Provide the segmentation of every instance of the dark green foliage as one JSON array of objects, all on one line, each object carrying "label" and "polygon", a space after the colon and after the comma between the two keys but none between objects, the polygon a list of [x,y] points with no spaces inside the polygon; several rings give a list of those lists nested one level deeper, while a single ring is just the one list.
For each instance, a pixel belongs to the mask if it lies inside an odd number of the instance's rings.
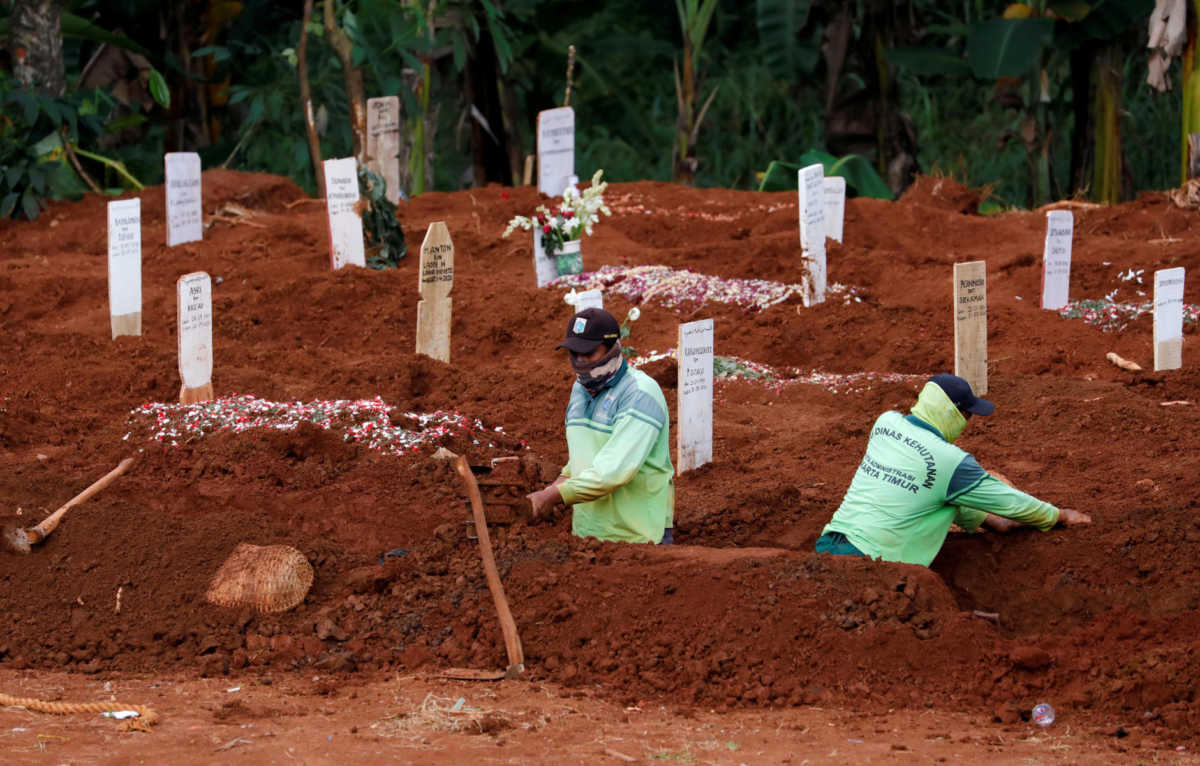
[{"label": "dark green foliage", "polygon": [[[509,131],[516,162],[533,150],[536,112],[562,104],[567,45],[578,47],[571,103],[577,114],[576,169],[581,178],[602,167],[612,181],[669,180],[677,119],[671,63],[681,55],[681,29],[673,4],[617,0],[601,3],[567,3],[539,0],[439,0],[433,41],[426,34],[424,5],[383,0],[335,0],[338,21],[352,38],[368,96],[399,95],[406,124],[419,115],[414,86],[427,61],[431,69],[429,105],[437,111],[434,188],[460,189],[473,166],[471,105],[465,77],[479,40],[490,36],[495,52],[494,68],[512,123],[490,128]],[[1119,46],[1124,67],[1123,143],[1134,188],[1173,186],[1178,169],[1179,91],[1159,95],[1145,88],[1145,21],[1154,0],[1048,0],[1032,4],[1059,17],[1004,20],[1007,0],[976,0],[960,3],[911,0],[875,17],[890,25],[882,46],[900,106],[916,127],[917,156],[923,171],[947,173],[972,186],[993,185],[1000,204],[1030,204],[1030,152],[1022,138],[1024,120],[1037,108],[1052,160],[1039,173],[1056,197],[1074,193],[1068,162],[1076,119],[1069,67],[1070,53],[1101,43]],[[198,150],[206,165],[285,174],[313,194],[316,176],[308,154],[295,65],[301,3],[251,3],[203,43],[192,41],[193,61],[179,61],[178,27],[178,5],[140,0],[73,0],[63,18],[64,56],[70,85],[102,42],[144,54],[155,68],[146,84],[160,102],[177,95],[171,110],[125,113],[106,135],[85,128],[80,146],[114,156],[149,183],[161,181],[163,151]],[[826,151],[827,66],[820,52],[828,28],[843,11],[849,14],[852,44],[836,85],[838,99],[869,88],[858,39],[872,4],[809,0],[756,0],[752,3],[716,3],[697,65],[697,93],[704,97],[720,86],[699,132],[697,185],[751,189],[776,183],[761,174],[774,159],[796,160],[811,150]],[[66,194],[71,169],[52,145],[42,144],[43,162],[34,147],[71,118],[37,106],[37,127],[26,124],[24,104],[4,102],[0,120],[1,202],[9,200],[9,214],[26,215],[25,190],[36,215],[38,188]],[[308,67],[323,157],[349,157],[353,143],[341,69],[320,27],[320,1],[308,38]],[[212,143],[202,142],[195,92],[229,78],[228,101],[209,104]],[[1028,76],[1037,60],[1047,71],[1051,102],[1040,102]],[[111,101],[98,95],[89,101],[107,121]],[[120,184],[120,177],[105,170],[102,187]],[[0,1],[0,27],[12,5]],[[994,78],[1020,76],[998,86]]]},{"label": "dark green foliage", "polygon": [[78,140],[81,129],[92,136],[101,134],[102,126],[95,113],[95,103],[79,93],[57,98],[16,87],[6,75],[0,74],[0,218],[21,217],[36,219],[47,199],[76,198],[84,189],[68,163],[62,148],[62,132],[72,141]]},{"label": "dark green foliage", "polygon": [[792,78],[811,73],[816,66],[819,56],[818,46],[809,40],[800,40],[800,34],[806,25],[812,2],[808,0],[756,0],[756,26],[761,45],[762,59],[767,68],[778,78]]},{"label": "dark green foliage", "polygon": [[1021,77],[1031,74],[1040,62],[1043,48],[1052,41],[1055,21],[1047,18],[1010,19],[998,18],[975,24],[969,29],[967,47],[968,61],[975,76],[986,81],[1004,77]]},{"label": "dark green foliage", "polygon": [[368,252],[367,265],[375,269],[395,268],[407,253],[407,246],[404,233],[395,214],[395,208],[386,197],[386,184],[383,178],[368,170],[361,163],[358,168],[360,197],[366,204],[362,212],[363,230]]},{"label": "dark green foliage", "polygon": [[780,191],[797,189],[798,171],[807,166],[818,163],[823,164],[825,176],[840,176],[846,179],[847,196],[863,196],[889,200],[893,198],[891,191],[872,165],[859,155],[851,154],[838,158],[825,152],[814,150],[802,154],[799,163],[772,161],[763,176],[759,191]]}]

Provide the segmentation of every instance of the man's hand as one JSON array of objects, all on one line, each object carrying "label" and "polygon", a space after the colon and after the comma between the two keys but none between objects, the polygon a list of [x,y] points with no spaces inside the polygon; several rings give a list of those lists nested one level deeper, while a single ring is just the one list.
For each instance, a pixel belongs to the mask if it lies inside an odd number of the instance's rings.
[{"label": "man's hand", "polygon": [[1024,525],[1020,522],[993,514],[988,513],[984,523],[997,532],[1002,533],[1006,533]]},{"label": "man's hand", "polygon": [[1059,522],[1066,526],[1073,526],[1090,524],[1092,521],[1090,515],[1071,509],[1059,508]]},{"label": "man's hand", "polygon": [[536,492],[527,495],[527,499],[530,501],[532,509],[532,518],[536,520],[540,519],[556,506],[562,502],[562,497],[556,485],[562,482],[556,482]]}]

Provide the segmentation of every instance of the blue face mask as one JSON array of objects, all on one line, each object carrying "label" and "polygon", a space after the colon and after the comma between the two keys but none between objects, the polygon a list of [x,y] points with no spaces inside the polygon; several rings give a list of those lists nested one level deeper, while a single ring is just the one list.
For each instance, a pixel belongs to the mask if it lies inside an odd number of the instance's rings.
[{"label": "blue face mask", "polygon": [[620,370],[623,360],[619,342],[614,342],[613,347],[600,359],[594,362],[580,362],[575,355],[571,355],[571,364],[580,383],[594,396],[607,385],[608,385]]}]

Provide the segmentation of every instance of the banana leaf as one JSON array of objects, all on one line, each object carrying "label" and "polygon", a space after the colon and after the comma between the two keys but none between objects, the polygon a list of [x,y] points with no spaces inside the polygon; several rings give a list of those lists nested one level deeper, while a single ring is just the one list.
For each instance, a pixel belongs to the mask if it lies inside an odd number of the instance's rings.
[{"label": "banana leaf", "polygon": [[789,79],[799,74],[812,72],[818,63],[819,52],[814,45],[802,43],[797,38],[807,22],[812,0],[756,0],[756,22],[764,64],[780,79]]},{"label": "banana leaf", "polygon": [[826,176],[840,176],[846,179],[847,197],[860,196],[890,200],[894,198],[892,192],[871,164],[860,155],[850,154],[840,158],[818,150],[810,150],[801,156],[799,164],[778,160],[772,161],[763,175],[758,191],[784,191],[797,189],[797,174],[800,169],[816,163],[822,164]]},{"label": "banana leaf", "polygon": [[968,61],[975,76],[988,81],[1004,77],[1021,77],[1031,73],[1039,60],[1043,49],[1052,39],[1054,31],[1054,20],[1047,18],[1030,18],[1012,19],[999,18],[973,24],[969,27],[967,43]]}]

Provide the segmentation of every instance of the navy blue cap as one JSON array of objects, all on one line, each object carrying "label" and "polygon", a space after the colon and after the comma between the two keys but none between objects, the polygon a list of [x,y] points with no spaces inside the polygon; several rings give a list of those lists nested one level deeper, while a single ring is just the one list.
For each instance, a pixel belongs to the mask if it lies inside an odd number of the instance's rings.
[{"label": "navy blue cap", "polygon": [[575,314],[568,325],[566,339],[556,348],[566,348],[574,353],[588,354],[603,343],[609,349],[619,339],[620,329],[618,322],[609,312],[600,308],[588,308]]},{"label": "navy blue cap", "polygon": [[963,378],[947,373],[941,373],[932,377],[929,381],[939,386],[959,409],[976,415],[987,416],[994,412],[994,403],[975,396],[968,382]]}]

